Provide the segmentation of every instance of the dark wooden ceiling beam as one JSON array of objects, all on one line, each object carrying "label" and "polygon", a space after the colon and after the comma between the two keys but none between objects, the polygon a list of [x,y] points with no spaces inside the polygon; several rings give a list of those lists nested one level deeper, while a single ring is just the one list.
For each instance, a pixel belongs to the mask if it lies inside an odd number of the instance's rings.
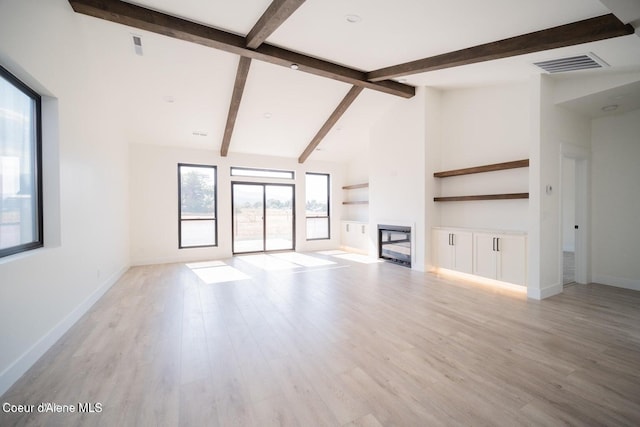
[{"label": "dark wooden ceiling beam", "polygon": [[254,49],[261,45],[284,21],[288,18],[303,4],[305,0],[274,0],[260,18],[246,37],[246,47]]},{"label": "dark wooden ceiling beam", "polygon": [[118,0],[68,0],[75,12],[175,38],[199,44],[253,59],[288,67],[296,63],[301,71],[362,87],[409,99],[415,95],[415,87],[391,81],[372,82],[367,79],[365,72],[301,54],[266,44],[261,45],[255,49],[247,48],[245,37],[172,16]]},{"label": "dark wooden ceiling beam", "polygon": [[634,28],[630,25],[625,25],[612,14],[601,16],[551,28],[464,49],[372,71],[367,74],[367,78],[372,81],[379,81],[414,74],[470,64],[574,45],[602,40],[634,33]]},{"label": "dark wooden ceiling beam", "polygon": [[251,62],[251,58],[240,57],[236,75],[234,87],[223,138],[220,151],[221,156],[227,156],[234,128],[248,74]]},{"label": "dark wooden ceiling beam", "polygon": [[298,159],[298,163],[303,163],[312,154],[315,149],[328,133],[361,92],[362,92],[363,88],[359,86],[353,86],[318,132]]}]

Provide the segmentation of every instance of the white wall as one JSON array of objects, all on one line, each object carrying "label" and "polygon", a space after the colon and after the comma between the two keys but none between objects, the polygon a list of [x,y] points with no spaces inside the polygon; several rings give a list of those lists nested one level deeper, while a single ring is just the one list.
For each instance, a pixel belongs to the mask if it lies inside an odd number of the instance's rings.
[{"label": "white wall", "polygon": [[638,187],[640,180],[640,110],[635,110],[627,113],[595,119],[592,124],[592,273],[594,282],[640,290],[640,265],[639,261],[640,249],[640,191]]},{"label": "white wall", "polygon": [[42,1],[8,0],[0,3],[0,63],[40,93],[49,96],[45,103],[44,167],[45,205],[45,248],[0,259],[0,395],[25,372],[114,282],[128,266],[128,152],[113,113],[118,110],[117,100],[111,97],[103,80],[105,74],[98,64],[99,52],[94,52],[78,34],[80,30],[67,1],[62,0]]},{"label": "white wall", "polygon": [[[140,144],[130,144],[130,173],[131,179],[130,196],[131,264],[136,265],[224,258],[232,256],[231,233],[231,187],[230,166],[295,170],[296,228],[296,251],[306,251],[332,249],[339,247],[340,227],[344,179],[344,164],[309,160],[301,165],[294,159],[235,154],[231,153],[228,157],[220,157],[216,151],[177,148]],[[218,246],[209,248],[194,248],[178,249],[178,196],[177,163],[205,164],[217,166],[218,185],[217,189],[218,205]],[[305,204],[305,172],[329,173],[331,177],[331,240],[306,241],[304,208]],[[256,178],[233,177],[233,181],[258,182]],[[277,183],[291,183],[285,180],[264,180]]]},{"label": "white wall", "polygon": [[423,271],[425,267],[425,129],[425,97],[423,89],[418,89],[414,98],[398,100],[392,109],[385,114],[371,129],[370,164],[370,201],[369,208],[370,238],[377,251],[377,224],[413,226],[414,251],[412,268]]},{"label": "white wall", "polygon": [[[529,280],[528,295],[533,298],[544,298],[562,292],[562,226],[560,193],[562,144],[580,147],[589,147],[591,138],[590,123],[589,119],[559,106],[555,105],[555,83],[547,76],[538,76],[531,81],[532,103],[539,106],[532,110],[531,149],[532,154],[530,170],[531,187],[529,237]],[[547,191],[547,187],[551,187],[551,191]]]},{"label": "white wall", "polygon": [[[441,107],[442,123],[439,167],[443,170],[457,169],[529,158],[529,94],[527,83],[513,83],[486,87],[449,90],[442,93]],[[513,230],[527,230],[527,199],[516,200],[452,202],[438,202],[442,226]],[[448,196],[527,192],[529,188],[527,168],[516,169],[438,179],[439,195]]]}]

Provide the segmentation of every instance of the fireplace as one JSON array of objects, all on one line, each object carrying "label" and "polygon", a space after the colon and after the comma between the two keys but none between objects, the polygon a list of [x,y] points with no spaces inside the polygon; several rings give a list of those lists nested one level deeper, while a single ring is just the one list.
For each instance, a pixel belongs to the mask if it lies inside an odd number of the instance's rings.
[{"label": "fireplace", "polygon": [[379,257],[385,260],[409,267],[411,267],[411,227],[390,225],[379,225],[378,226]]}]

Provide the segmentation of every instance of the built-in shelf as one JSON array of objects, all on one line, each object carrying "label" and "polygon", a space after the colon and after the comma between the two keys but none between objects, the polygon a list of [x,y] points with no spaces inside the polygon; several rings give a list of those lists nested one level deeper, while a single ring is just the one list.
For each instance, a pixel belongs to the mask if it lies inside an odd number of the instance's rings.
[{"label": "built-in shelf", "polygon": [[362,184],[347,185],[342,187],[343,190],[350,190],[364,188],[368,188],[369,184],[367,183],[360,183]]},{"label": "built-in shelf", "polygon": [[506,193],[504,194],[480,195],[460,196],[434,197],[434,201],[437,202],[462,201],[493,200],[521,199],[529,199],[529,193]]},{"label": "built-in shelf", "polygon": [[520,160],[507,162],[474,167],[452,170],[444,171],[433,173],[434,177],[442,178],[447,177],[479,173],[511,169],[529,167],[529,159]]},{"label": "built-in shelf", "polygon": [[[364,189],[369,187],[369,183],[362,183],[358,184],[348,185],[342,187],[343,190],[349,190]],[[361,201],[343,201],[342,205],[367,205],[369,201],[363,200],[359,200]]]},{"label": "built-in shelf", "polygon": [[[529,165],[529,159],[520,160],[486,165],[460,169],[444,171],[433,173],[434,177],[441,178],[481,173],[528,167]],[[438,197],[434,197],[434,202],[467,201],[490,200],[529,199],[529,192],[525,193],[512,193],[481,195],[455,196]]]}]

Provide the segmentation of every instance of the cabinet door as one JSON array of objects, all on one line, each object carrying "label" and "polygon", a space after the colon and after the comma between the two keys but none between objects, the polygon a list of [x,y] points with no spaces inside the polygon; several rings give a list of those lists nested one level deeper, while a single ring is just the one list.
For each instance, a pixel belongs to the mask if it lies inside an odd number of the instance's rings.
[{"label": "cabinet door", "polygon": [[493,279],[496,279],[496,253],[494,250],[494,235],[490,234],[474,233],[473,238],[474,243],[473,252],[473,274]]},{"label": "cabinet door", "polygon": [[497,279],[502,281],[520,285],[525,285],[527,272],[526,263],[526,236],[502,235],[498,235],[499,240],[498,244],[497,271],[498,269]]},{"label": "cabinet door", "polygon": [[453,268],[454,270],[470,274],[473,272],[473,236],[471,232],[466,232],[454,231],[453,234],[453,250],[454,254],[453,256],[454,264]]},{"label": "cabinet door", "polygon": [[450,244],[450,230],[433,230],[435,243],[436,257],[436,264],[438,268],[454,269],[453,254],[453,248]]},{"label": "cabinet door", "polygon": [[342,222],[341,233],[341,242],[342,246],[346,246],[346,247],[350,246],[350,232],[353,227],[350,223],[346,222]]},{"label": "cabinet door", "polygon": [[368,230],[368,225],[366,224],[359,224],[357,225],[358,237],[358,248],[362,250],[363,251],[367,251],[368,253],[369,247],[368,243],[369,239]]}]

